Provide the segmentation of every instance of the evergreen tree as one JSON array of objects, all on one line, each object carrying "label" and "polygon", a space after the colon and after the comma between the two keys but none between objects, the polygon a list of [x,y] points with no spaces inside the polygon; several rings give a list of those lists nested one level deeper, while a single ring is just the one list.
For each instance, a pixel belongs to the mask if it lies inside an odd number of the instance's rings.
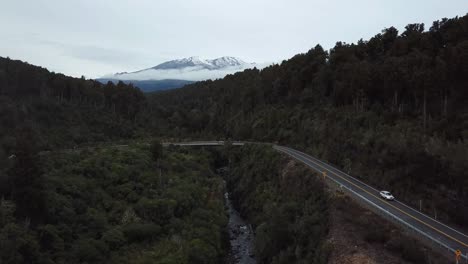
[{"label": "evergreen tree", "polygon": [[152,154],[153,160],[157,162],[162,158],[163,151],[163,147],[161,143],[158,141],[156,140],[151,143],[150,150]]},{"label": "evergreen tree", "polygon": [[43,178],[43,172],[41,168],[38,154],[35,145],[33,132],[29,129],[23,129],[18,135],[15,161],[8,173],[12,184],[11,196],[17,205],[16,214],[18,218],[27,218],[31,220],[33,224],[39,223],[43,221],[45,216],[45,196]]}]

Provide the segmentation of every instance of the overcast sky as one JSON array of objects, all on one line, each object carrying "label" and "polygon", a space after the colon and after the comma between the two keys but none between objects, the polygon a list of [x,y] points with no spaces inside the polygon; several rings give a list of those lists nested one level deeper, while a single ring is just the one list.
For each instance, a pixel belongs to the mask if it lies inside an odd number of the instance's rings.
[{"label": "overcast sky", "polygon": [[401,31],[406,24],[422,22],[429,28],[433,21],[445,17],[463,16],[468,12],[468,0],[321,0],[132,0],[0,0],[0,56],[23,60],[30,63],[46,67],[50,70],[74,76],[99,77],[108,73],[137,70],[154,66],[168,60],[192,56],[204,58],[214,58],[222,56],[235,56],[249,62],[277,62],[307,50],[319,43],[326,49],[332,48],[336,41],[355,42],[361,38],[368,39],[385,28],[395,26]]}]

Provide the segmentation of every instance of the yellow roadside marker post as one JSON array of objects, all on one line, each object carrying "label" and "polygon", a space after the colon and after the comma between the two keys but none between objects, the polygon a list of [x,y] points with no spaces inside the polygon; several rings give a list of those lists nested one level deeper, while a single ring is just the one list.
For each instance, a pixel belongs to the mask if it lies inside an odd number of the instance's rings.
[{"label": "yellow roadside marker post", "polygon": [[460,250],[456,250],[455,252],[456,264],[458,264],[460,260],[461,256],[461,251]]},{"label": "yellow roadside marker post", "polygon": [[326,177],[327,176],[326,171],[323,171],[322,173],[324,181]]}]

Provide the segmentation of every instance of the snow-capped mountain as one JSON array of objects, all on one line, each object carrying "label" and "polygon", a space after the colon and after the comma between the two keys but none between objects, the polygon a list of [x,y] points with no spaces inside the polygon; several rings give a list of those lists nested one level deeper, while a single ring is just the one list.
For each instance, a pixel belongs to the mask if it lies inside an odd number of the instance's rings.
[{"label": "snow-capped mountain", "polygon": [[244,62],[240,59],[233,57],[221,57],[216,59],[208,60],[204,60],[197,57],[191,57],[187,58],[165,62],[149,69],[159,70],[180,69],[192,67],[199,67],[203,69],[212,70],[222,69],[224,68],[236,66],[239,67],[252,67],[252,64]]},{"label": "snow-capped mountain", "polygon": [[133,72],[123,72],[102,77],[106,79],[127,80],[165,80],[169,79],[176,80],[199,81],[204,80],[222,78],[228,74],[230,74],[250,68],[259,67],[256,63],[248,63],[238,58],[226,56],[214,59],[202,59],[198,57],[192,57],[168,61],[153,67]]},{"label": "snow-capped mountain", "polygon": [[198,57],[192,57],[168,61],[153,67],[133,72],[121,72],[105,76],[96,80],[105,83],[109,81],[115,82],[122,81],[128,83],[132,83],[145,92],[178,88],[197,81],[222,78],[229,74],[231,74],[251,68],[263,68],[269,64],[264,64],[260,65],[255,63],[248,63],[238,58],[226,56],[214,59],[202,59]]}]

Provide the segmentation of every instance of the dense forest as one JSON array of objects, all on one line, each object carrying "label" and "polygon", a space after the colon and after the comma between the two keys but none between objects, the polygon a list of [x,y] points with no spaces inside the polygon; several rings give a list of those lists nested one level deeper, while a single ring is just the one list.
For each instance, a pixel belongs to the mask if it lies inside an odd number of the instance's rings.
[{"label": "dense forest", "polygon": [[262,70],[253,69],[231,75],[219,80],[199,82],[180,89],[154,94],[149,101],[149,110],[152,114],[153,127],[159,129],[160,133],[182,138],[187,137],[208,139],[225,138],[271,142],[294,146],[334,164],[377,187],[391,190],[400,199],[417,207],[422,199],[423,211],[438,218],[467,227],[468,219],[468,144],[466,140],[468,132],[468,16],[436,21],[425,31],[425,24],[409,24],[402,33],[393,27],[387,28],[367,41],[359,40],[355,45],[339,42],[330,51],[326,51],[319,45],[278,65],[273,65]]},{"label": "dense forest", "polygon": [[[227,221],[223,205],[222,180],[213,173],[214,153],[199,150],[191,151],[170,147],[163,153],[161,144],[83,149],[84,144],[155,136],[174,139],[228,139],[273,142],[295,147],[329,162],[379,188],[390,190],[400,199],[417,207],[422,200],[423,211],[445,222],[468,228],[468,16],[435,21],[426,31],[424,24],[409,24],[401,34],[392,26],[368,40],[350,44],[339,42],[328,52],[318,45],[307,52],[261,70],[252,69],[217,80],[200,82],[176,90],[145,95],[133,86],[121,82],[102,84],[96,81],[64,76],[30,64],[0,57],[0,263],[147,263],[156,259],[162,263],[217,263],[225,254],[225,226]],[[227,183],[237,208],[256,227],[256,257],[262,263],[325,263],[329,250],[321,240],[327,234],[327,198],[320,183],[310,177],[304,179],[304,169],[289,165],[278,153],[260,147],[248,146],[240,150],[229,150],[230,171]]]},{"label": "dense forest", "polygon": [[90,148],[46,154],[39,156],[25,151],[19,153],[17,159],[11,167],[9,184],[11,188],[5,189],[5,182],[1,184],[0,198],[0,263],[201,263],[219,263],[227,253],[226,230],[227,218],[224,207],[223,180],[211,171],[214,158],[212,153],[200,150],[182,149],[162,149],[161,145],[155,144],[151,146],[134,144],[127,147]]},{"label": "dense forest", "polygon": [[0,156],[13,153],[15,144],[15,137],[19,130],[27,128],[34,131],[41,149],[50,148],[69,147],[86,142],[123,138],[128,138],[138,133],[138,116],[144,111],[146,99],[140,90],[123,83],[114,84],[110,82],[104,85],[96,81],[79,78],[73,78],[51,72],[43,68],[31,65],[23,62],[0,57]]}]

